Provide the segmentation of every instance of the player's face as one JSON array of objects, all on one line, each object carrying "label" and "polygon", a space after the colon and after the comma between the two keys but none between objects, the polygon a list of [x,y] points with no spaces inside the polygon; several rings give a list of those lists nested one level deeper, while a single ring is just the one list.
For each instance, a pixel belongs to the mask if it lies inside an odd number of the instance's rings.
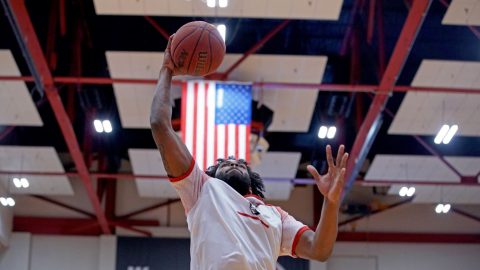
[{"label": "player's face", "polygon": [[250,179],[247,168],[247,165],[243,162],[235,160],[224,160],[219,166],[216,172],[215,176],[216,178],[224,181],[228,184],[238,192],[243,195],[249,194],[251,184]]}]

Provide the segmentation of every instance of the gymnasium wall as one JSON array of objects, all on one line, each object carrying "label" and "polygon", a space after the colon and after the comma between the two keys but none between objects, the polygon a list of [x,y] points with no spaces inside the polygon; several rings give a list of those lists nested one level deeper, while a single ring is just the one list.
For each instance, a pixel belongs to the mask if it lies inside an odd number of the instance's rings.
[{"label": "gymnasium wall", "polygon": [[[188,251],[188,239],[173,239],[122,237],[105,236],[99,237],[79,237],[30,235],[26,233],[12,233],[8,249],[0,252],[0,270],[53,270],[58,269],[81,270],[124,270],[188,269],[189,258]],[[480,245],[464,244],[407,244],[373,243],[356,243],[340,242],[335,246],[334,253],[327,263],[309,262],[282,257],[280,262],[284,269],[307,270],[337,270],[344,269],[367,270],[431,269],[440,270],[476,270],[480,264]]]},{"label": "gymnasium wall", "polygon": [[[0,206],[0,250],[4,247],[8,246],[12,225],[12,221],[13,211],[12,207],[6,207]],[[4,196],[8,193],[6,193],[2,184],[0,184],[0,196]]]}]

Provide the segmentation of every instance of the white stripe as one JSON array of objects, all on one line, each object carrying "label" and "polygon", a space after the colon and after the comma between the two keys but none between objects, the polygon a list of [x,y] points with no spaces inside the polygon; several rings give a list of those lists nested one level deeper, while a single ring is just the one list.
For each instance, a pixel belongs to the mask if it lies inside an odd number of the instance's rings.
[{"label": "white stripe", "polygon": [[196,161],[199,168],[203,170],[204,168],[204,150],[205,128],[205,83],[200,81],[198,83],[197,107],[196,130],[197,128],[196,139]]},{"label": "white stripe", "polygon": [[246,159],[246,151],[249,151],[249,149],[247,149],[246,134],[246,125],[239,125],[239,157],[236,158],[242,159]]},{"label": "white stripe", "polygon": [[222,124],[217,126],[217,157],[220,158],[228,158],[226,157],[225,156],[225,125]]},{"label": "white stripe", "polygon": [[[228,148],[227,152],[229,154],[226,156],[235,156],[236,141],[235,138],[235,124],[228,124]],[[236,157],[234,158],[239,158],[237,157]]]},{"label": "white stripe", "polygon": [[194,85],[191,81],[187,83],[187,92],[186,97],[187,95],[186,108],[186,117],[185,130],[186,128],[185,135],[185,140],[187,148],[190,152],[191,153],[193,153],[193,132],[194,114],[193,109],[194,111]]},{"label": "white stripe", "polygon": [[208,120],[207,127],[208,133],[206,149],[207,147],[207,156],[206,167],[214,165],[214,158],[215,154],[214,152],[215,148],[214,146],[215,140],[214,142],[215,122],[215,83],[212,81],[210,81],[209,84],[207,96],[208,108]]}]

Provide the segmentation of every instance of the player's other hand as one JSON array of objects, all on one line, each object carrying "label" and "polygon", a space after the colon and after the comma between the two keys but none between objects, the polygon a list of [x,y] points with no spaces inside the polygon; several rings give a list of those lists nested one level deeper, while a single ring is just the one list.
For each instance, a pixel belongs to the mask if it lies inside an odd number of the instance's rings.
[{"label": "player's other hand", "polygon": [[331,145],[327,145],[326,149],[326,153],[328,166],[328,172],[324,175],[320,175],[316,169],[311,165],[307,166],[307,170],[312,174],[316,182],[318,188],[322,195],[330,202],[338,205],[340,202],[343,189],[344,185],[345,176],[348,157],[348,153],[345,153],[345,149],[344,145],[340,145],[335,162],[332,153]]}]

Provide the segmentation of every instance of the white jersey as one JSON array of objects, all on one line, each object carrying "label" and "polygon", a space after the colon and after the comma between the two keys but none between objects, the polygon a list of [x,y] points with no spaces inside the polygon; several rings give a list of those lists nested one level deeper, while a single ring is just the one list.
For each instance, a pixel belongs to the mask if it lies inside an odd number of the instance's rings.
[{"label": "white jersey", "polygon": [[188,227],[191,234],[190,252],[191,256],[191,269],[227,269],[231,270],[242,269],[264,269],[275,270],[277,258],[282,255],[289,255],[295,257],[295,249],[301,235],[309,228],[278,207],[266,204],[259,198],[253,195],[242,196],[222,180],[209,177],[192,162],[189,170],[184,176],[170,179],[179,194],[187,216]]}]

